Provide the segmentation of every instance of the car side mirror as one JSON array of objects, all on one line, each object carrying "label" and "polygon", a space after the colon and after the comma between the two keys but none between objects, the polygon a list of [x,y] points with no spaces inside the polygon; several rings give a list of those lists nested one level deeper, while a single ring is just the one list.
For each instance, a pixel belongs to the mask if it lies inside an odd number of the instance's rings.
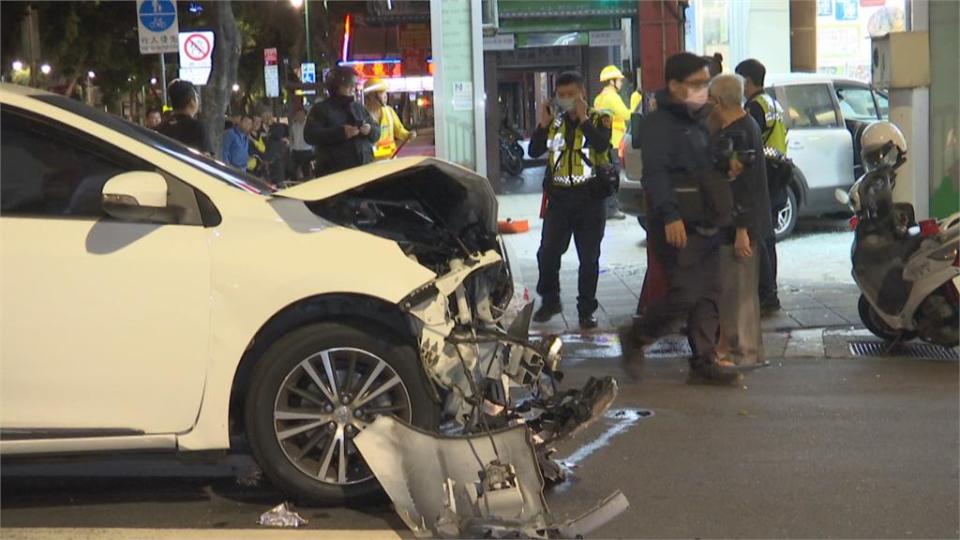
[{"label": "car side mirror", "polygon": [[109,179],[104,185],[102,192],[102,204],[104,212],[110,216],[121,220],[138,221],[157,221],[166,223],[170,221],[167,209],[167,183],[163,176],[155,172],[141,171],[135,171],[119,174]]},{"label": "car side mirror", "polygon": [[639,135],[643,118],[643,114],[639,112],[635,112],[631,114],[630,120],[631,144],[634,149],[640,149],[640,139]]}]

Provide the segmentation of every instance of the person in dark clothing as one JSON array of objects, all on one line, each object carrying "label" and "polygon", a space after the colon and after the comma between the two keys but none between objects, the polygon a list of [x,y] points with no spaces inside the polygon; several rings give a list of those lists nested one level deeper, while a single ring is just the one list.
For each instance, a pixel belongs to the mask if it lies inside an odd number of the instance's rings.
[{"label": "person in dark clothing", "polygon": [[723,57],[721,53],[717,52],[712,55],[708,55],[701,57],[707,62],[707,66],[711,79],[719,75],[723,72]]},{"label": "person in dark clothing", "polygon": [[744,94],[743,79],[738,75],[720,75],[711,80],[710,99],[714,106],[711,114],[720,128],[715,138],[719,142],[725,140],[735,141],[735,169],[739,171],[731,183],[733,202],[732,224],[721,230],[722,240],[720,269],[721,273],[722,291],[719,312],[721,317],[718,356],[721,365],[764,365],[764,359],[760,317],[760,306],[758,290],[760,246],[773,232],[762,140],[759,127],[742,106]]},{"label": "person in dark clothing", "polygon": [[[761,130],[762,141],[770,156],[777,156],[777,159],[767,159],[767,178],[771,204],[771,215],[780,211],[788,202],[787,186],[792,175],[792,167],[786,159],[787,149],[786,137],[787,133],[782,107],[773,97],[763,91],[765,81],[766,67],[756,59],[748,59],[737,65],[734,71],[745,79],[745,91],[747,98],[746,110],[757,123]],[[760,244],[760,275],[759,292],[762,312],[766,314],[778,311],[781,306],[778,296],[776,237],[772,234]]]},{"label": "person in dark clothing", "polygon": [[173,111],[163,121],[157,129],[158,132],[174,139],[186,145],[209,155],[213,155],[211,140],[203,123],[195,118],[199,109],[196,87],[189,81],[177,79],[168,84],[168,94]]},{"label": "person in dark clothing", "polygon": [[349,66],[339,66],[332,69],[326,81],[330,97],[324,101],[314,105],[309,114],[304,129],[304,140],[316,147],[316,173],[322,176],[373,162],[373,145],[380,137],[380,128],[378,123],[374,122],[364,106],[355,99],[357,82],[356,73]]},{"label": "person in dark clothing", "polygon": [[264,105],[259,111],[265,131],[265,138],[266,148],[264,156],[267,166],[267,178],[273,185],[278,186],[286,179],[290,152],[289,130],[287,125],[278,121],[269,106]]},{"label": "person in dark clothing", "polygon": [[628,372],[637,377],[643,358],[643,347],[653,343],[677,318],[687,317],[687,335],[692,351],[688,383],[728,384],[739,380],[739,374],[721,369],[716,363],[716,349],[719,326],[718,302],[721,291],[719,268],[719,218],[682,219],[682,210],[674,190],[680,178],[706,179],[708,175],[715,174],[709,138],[702,116],[702,110],[707,101],[710,76],[705,58],[689,53],[679,53],[668,58],[665,67],[666,89],[656,93],[658,109],[645,117],[638,134],[644,163],[642,181],[651,211],[648,217],[648,240],[664,265],[669,283],[668,294],[647,306],[643,315],[621,331],[621,343]]},{"label": "person in dark clothing", "polygon": [[545,100],[538,113],[538,125],[532,136],[528,152],[533,159],[549,152],[544,182],[546,203],[541,244],[537,254],[539,270],[538,293],[543,300],[533,319],[544,323],[561,312],[559,273],[561,258],[573,236],[580,264],[579,271],[577,304],[580,326],[586,330],[599,326],[594,314],[598,306],[596,292],[599,275],[600,249],[606,222],[606,196],[596,189],[596,169],[610,164],[612,116],[588,109],[583,77],[577,72],[565,72],[558,77],[556,87],[557,110]]}]

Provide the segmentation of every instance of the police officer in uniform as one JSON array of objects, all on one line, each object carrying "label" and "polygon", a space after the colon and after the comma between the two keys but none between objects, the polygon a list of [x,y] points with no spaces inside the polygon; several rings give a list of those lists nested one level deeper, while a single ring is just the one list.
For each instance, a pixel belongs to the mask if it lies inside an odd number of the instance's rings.
[{"label": "police officer in uniform", "polygon": [[[648,217],[648,242],[665,268],[669,291],[664,297],[654,300],[632,326],[621,330],[621,343],[628,372],[637,377],[643,361],[643,347],[653,343],[680,317],[687,320],[687,335],[692,351],[688,381],[692,384],[729,384],[738,380],[740,375],[720,368],[715,361],[719,325],[718,303],[721,291],[719,267],[721,215],[713,216],[705,212],[693,210],[697,205],[681,200],[680,183],[693,179],[701,186],[717,186],[715,166],[703,113],[708,96],[709,73],[707,59],[685,52],[671,56],[665,63],[666,88],[656,94],[657,109],[645,117],[637,136],[644,160],[642,181],[650,209]],[[708,193],[702,187],[694,189],[694,195],[707,201]],[[721,178],[720,186],[727,187]]]},{"label": "police officer in uniform", "polygon": [[559,273],[561,258],[573,236],[579,259],[578,297],[577,302],[580,326],[585,329],[595,328],[598,324],[594,314],[598,306],[596,292],[599,274],[600,249],[605,227],[605,193],[597,188],[597,171],[610,165],[611,116],[587,109],[583,76],[576,72],[564,72],[558,78],[556,84],[556,107],[544,102],[538,114],[538,125],[531,138],[529,154],[533,158],[549,153],[544,183],[547,201],[541,243],[538,253],[539,279],[537,291],[543,300],[533,319],[544,323],[561,312]]},{"label": "police officer in uniform", "polygon": [[[745,95],[749,96],[745,109],[757,123],[761,130],[761,135],[767,157],[768,168],[767,172],[774,225],[778,222],[776,214],[787,204],[786,182],[782,181],[783,176],[790,173],[790,166],[784,163],[787,150],[786,135],[787,131],[783,118],[783,108],[772,97],[763,91],[766,71],[765,66],[755,59],[748,59],[737,65],[734,71],[745,79]],[[770,313],[781,309],[777,291],[777,259],[775,234],[759,242],[760,281],[759,290],[761,313]]]}]

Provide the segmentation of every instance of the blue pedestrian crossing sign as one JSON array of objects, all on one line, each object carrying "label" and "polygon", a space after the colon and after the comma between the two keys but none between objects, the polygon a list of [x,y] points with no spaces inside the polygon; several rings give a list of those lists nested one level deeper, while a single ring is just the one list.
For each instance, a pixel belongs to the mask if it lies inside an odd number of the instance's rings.
[{"label": "blue pedestrian crossing sign", "polygon": [[177,17],[176,0],[137,0],[137,10],[140,50],[141,54],[153,54],[171,52],[178,52],[178,36],[179,30]]}]

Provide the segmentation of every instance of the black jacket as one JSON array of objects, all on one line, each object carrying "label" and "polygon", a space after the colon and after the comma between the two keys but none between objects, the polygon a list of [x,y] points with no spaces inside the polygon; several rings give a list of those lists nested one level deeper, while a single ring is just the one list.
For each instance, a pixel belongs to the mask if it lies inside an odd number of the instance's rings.
[{"label": "black jacket", "polygon": [[756,157],[752,164],[746,165],[740,175],[730,183],[734,201],[734,212],[733,219],[734,227],[747,229],[751,242],[760,242],[773,236],[773,230],[770,199],[766,175],[766,165],[764,160],[763,145],[760,128],[749,114],[723,128],[720,133],[739,131],[746,134],[746,138]]},{"label": "black jacket", "polygon": [[[313,106],[306,121],[304,129],[304,140],[316,147],[317,175],[329,174],[373,162],[373,144],[379,139],[380,133],[379,123],[373,120],[361,103],[338,96],[334,96]],[[359,128],[365,123],[371,126],[371,132],[365,136],[360,134],[348,140],[344,131],[344,126],[351,125]]]},{"label": "black jacket", "polygon": [[709,134],[701,115],[691,113],[685,104],[674,102],[667,91],[662,90],[656,93],[657,109],[646,115],[641,123],[639,137],[643,163],[642,183],[650,210],[649,220],[659,223],[671,223],[681,218],[671,179],[672,175],[708,174],[712,168],[712,164]]},{"label": "black jacket", "polygon": [[158,126],[157,131],[162,134],[174,139],[201,152],[209,155],[213,155],[211,140],[203,123],[196,119],[185,114],[179,113],[172,113]]}]

